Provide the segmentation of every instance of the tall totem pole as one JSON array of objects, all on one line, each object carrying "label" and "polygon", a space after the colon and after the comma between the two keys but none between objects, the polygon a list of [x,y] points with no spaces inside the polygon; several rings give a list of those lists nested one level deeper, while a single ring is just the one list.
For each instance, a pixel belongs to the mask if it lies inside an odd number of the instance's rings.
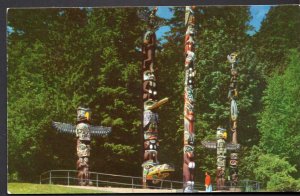
[{"label": "tall totem pole", "polygon": [[143,62],[142,66],[143,78],[143,101],[144,105],[143,120],[143,132],[144,136],[143,145],[144,149],[143,162],[142,166],[143,168],[143,187],[146,188],[149,183],[155,184],[159,182],[159,180],[169,176],[170,172],[174,171],[173,167],[167,164],[163,164],[159,165],[158,158],[158,149],[159,145],[158,138],[158,115],[157,111],[160,106],[168,101],[168,97],[158,101],[157,97],[156,82],[155,71],[154,66],[156,43],[156,36],[155,32],[156,28],[156,15],[157,9],[156,7],[150,12],[150,16],[148,18],[148,28],[144,36],[143,41],[142,54],[143,52]]},{"label": "tall totem pole", "polygon": [[187,28],[185,36],[185,47],[184,51],[185,55],[185,70],[184,93],[184,137],[183,160],[183,192],[192,192],[194,185],[194,171],[195,167],[194,156],[194,139],[195,135],[194,130],[194,94],[193,96],[194,82],[195,71],[194,64],[195,56],[194,52],[195,48],[194,37],[194,29],[195,23],[194,10],[195,6],[186,6],[185,15],[185,24]]},{"label": "tall totem pole", "polygon": [[88,108],[78,107],[77,112],[77,120],[76,125],[58,122],[53,122],[53,126],[59,131],[65,133],[76,134],[77,140],[77,154],[78,158],[77,162],[78,178],[80,185],[90,185],[91,183],[89,180],[89,165],[90,149],[91,135],[98,136],[104,136],[108,135],[111,131],[111,127],[95,126],[90,125],[91,121],[91,110]]},{"label": "tall totem pole", "polygon": [[237,95],[238,94],[237,89],[237,73],[236,66],[237,60],[236,62],[237,53],[233,53],[227,56],[228,59],[231,64],[231,79],[228,96],[230,100],[231,107],[230,114],[231,114],[230,121],[230,127],[232,134],[232,143],[226,143],[227,135],[226,129],[222,128],[223,127],[218,127],[217,132],[217,142],[206,141],[202,141],[203,146],[209,149],[217,149],[217,175],[216,173],[217,190],[221,190],[224,189],[225,181],[226,157],[227,151],[231,151],[230,158],[229,166],[231,182],[231,186],[236,186],[238,181],[238,174],[237,163],[238,155],[237,153],[240,148],[240,144],[237,143],[237,119],[238,113],[236,101]]},{"label": "tall totem pole", "polygon": [[[230,127],[232,134],[232,144],[238,144],[237,139],[237,124],[238,110],[236,100],[238,95],[237,84],[237,80],[238,74],[236,66],[237,66],[237,53],[233,53],[227,56],[228,61],[231,63],[231,78],[229,88],[228,97],[230,101]],[[234,151],[230,154],[230,176],[231,184],[232,186],[236,186],[238,182],[238,167],[237,169],[238,161],[238,155],[237,151],[238,150]]]}]

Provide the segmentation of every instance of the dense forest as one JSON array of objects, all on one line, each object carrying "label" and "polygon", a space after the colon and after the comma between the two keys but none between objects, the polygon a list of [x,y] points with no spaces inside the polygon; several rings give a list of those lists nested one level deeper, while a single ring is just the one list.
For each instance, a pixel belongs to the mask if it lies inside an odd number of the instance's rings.
[{"label": "dense forest", "polygon": [[[137,176],[141,176],[142,150],[141,130],[142,102],[142,93],[141,75],[142,55],[141,50],[143,33],[146,29],[146,22],[138,17],[138,10],[143,8],[80,8],[82,9],[9,9],[8,14],[8,82],[8,169],[9,181],[18,181],[35,182],[43,171],[54,169],[75,169],[76,155],[76,137],[59,133],[50,125],[52,121],[75,123],[77,106],[85,106],[92,109],[93,124],[97,125],[112,126],[113,132],[106,138],[93,137],[90,163],[92,171]],[[253,28],[249,23],[251,16],[249,7],[202,7],[196,8],[196,91],[195,115],[196,151],[196,181],[203,183],[205,170],[214,174],[216,170],[216,152],[201,147],[201,140],[215,140],[216,129],[220,124],[229,130],[230,105],[227,96],[230,79],[230,65],[227,61],[227,55],[238,50],[239,92],[238,106],[239,110],[238,129],[238,141],[241,145],[239,167],[239,179],[259,180],[267,191],[293,191],[300,190],[300,136],[298,128],[300,127],[300,11],[298,6],[275,6],[271,8],[262,23],[260,30],[251,37],[247,32]],[[157,67],[158,97],[169,97],[169,102],[160,109],[159,139],[160,143],[158,158],[161,163],[173,163],[176,170],[172,179],[182,180],[184,54],[184,7],[174,7],[172,11],[174,16],[165,23],[172,29],[163,37],[164,41],[158,40],[155,66]]]}]

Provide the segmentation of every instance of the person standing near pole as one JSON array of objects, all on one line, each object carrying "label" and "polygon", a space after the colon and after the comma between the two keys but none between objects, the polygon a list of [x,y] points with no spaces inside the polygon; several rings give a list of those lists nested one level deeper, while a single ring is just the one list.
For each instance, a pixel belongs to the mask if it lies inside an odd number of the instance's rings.
[{"label": "person standing near pole", "polygon": [[206,192],[212,192],[211,178],[208,172],[205,173],[206,178],[205,176],[205,182]]}]

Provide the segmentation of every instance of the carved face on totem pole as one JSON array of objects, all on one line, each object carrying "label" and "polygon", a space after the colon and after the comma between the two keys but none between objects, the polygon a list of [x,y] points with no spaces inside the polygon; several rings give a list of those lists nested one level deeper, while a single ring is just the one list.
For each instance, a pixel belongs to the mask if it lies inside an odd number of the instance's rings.
[{"label": "carved face on totem pole", "polygon": [[232,185],[236,185],[236,184],[238,180],[238,167],[237,169],[238,161],[238,153],[231,153],[230,158],[230,175],[232,180],[234,184]]},{"label": "carved face on totem pole", "polygon": [[156,86],[156,82],[154,74],[152,71],[146,70],[148,71],[144,71],[143,78],[144,82],[143,83],[143,92],[144,90],[143,99],[146,100],[151,99],[155,100],[157,96]]},{"label": "carved face on totem pole", "polygon": [[230,159],[235,160],[239,159],[238,158],[238,153],[231,153],[230,155]]},{"label": "carved face on totem pole", "polygon": [[226,140],[227,138],[227,134],[226,129],[222,128],[223,127],[218,127],[217,130],[217,139],[222,139]]},{"label": "carved face on totem pole", "polygon": [[194,152],[194,147],[190,145],[185,145],[184,148],[184,153],[190,153]]},{"label": "carved face on totem pole", "polygon": [[149,70],[145,70],[147,71],[144,71],[143,76],[143,80],[146,81],[155,81],[155,77],[154,73]]},{"label": "carved face on totem pole", "polygon": [[184,135],[184,145],[194,145],[194,141],[195,135],[196,134],[192,133],[185,132]]},{"label": "carved face on totem pole", "polygon": [[226,177],[225,176],[225,172],[224,168],[220,167],[217,167],[217,177],[222,178]]},{"label": "carved face on totem pole", "polygon": [[91,110],[88,108],[78,107],[77,112],[77,122],[80,122],[85,121],[90,122],[91,120]]},{"label": "carved face on totem pole", "polygon": [[237,61],[237,57],[238,53],[236,52],[235,52],[231,53],[231,54],[227,56],[228,61],[233,64],[234,63],[238,62]]},{"label": "carved face on totem pole", "polygon": [[191,51],[187,51],[186,53],[187,55],[186,54],[185,68],[193,68],[193,62],[195,59],[195,53]]},{"label": "carved face on totem pole", "polygon": [[91,135],[89,127],[89,124],[85,123],[82,121],[78,122],[78,123],[76,127],[76,138],[77,136],[79,140],[82,141],[90,141],[91,139]]},{"label": "carved face on totem pole", "polygon": [[[146,163],[152,163],[150,164],[157,163],[158,163],[157,156],[157,151],[155,150],[145,150],[144,155],[144,161],[148,162]],[[143,164],[142,167],[144,166]]]},{"label": "carved face on totem pole", "polygon": [[153,37],[154,36],[155,36],[154,32],[153,32],[152,28],[148,28],[150,29],[145,33],[143,41],[145,45],[152,44],[154,43],[152,43]]},{"label": "carved face on totem pole", "polygon": [[189,25],[186,32],[186,35],[194,35],[195,31],[193,23],[192,25]]}]

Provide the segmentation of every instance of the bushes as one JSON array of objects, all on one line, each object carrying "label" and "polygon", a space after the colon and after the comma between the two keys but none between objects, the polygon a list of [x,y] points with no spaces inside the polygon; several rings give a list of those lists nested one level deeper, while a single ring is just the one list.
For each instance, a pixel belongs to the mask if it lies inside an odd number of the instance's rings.
[{"label": "bushes", "polygon": [[285,158],[281,158],[277,155],[269,154],[262,154],[258,159],[255,165],[253,172],[257,180],[261,181],[264,187],[265,186],[268,192],[269,191],[280,191],[278,192],[285,191],[298,191],[300,186],[299,181],[295,180],[291,175],[292,174],[296,172],[297,172],[296,168],[289,163]]},{"label": "bushes", "polygon": [[288,175],[284,175],[281,173],[276,173],[270,176],[270,179],[267,184],[267,190],[271,191],[280,192],[289,192],[300,191],[300,180],[296,180],[290,176]]}]

